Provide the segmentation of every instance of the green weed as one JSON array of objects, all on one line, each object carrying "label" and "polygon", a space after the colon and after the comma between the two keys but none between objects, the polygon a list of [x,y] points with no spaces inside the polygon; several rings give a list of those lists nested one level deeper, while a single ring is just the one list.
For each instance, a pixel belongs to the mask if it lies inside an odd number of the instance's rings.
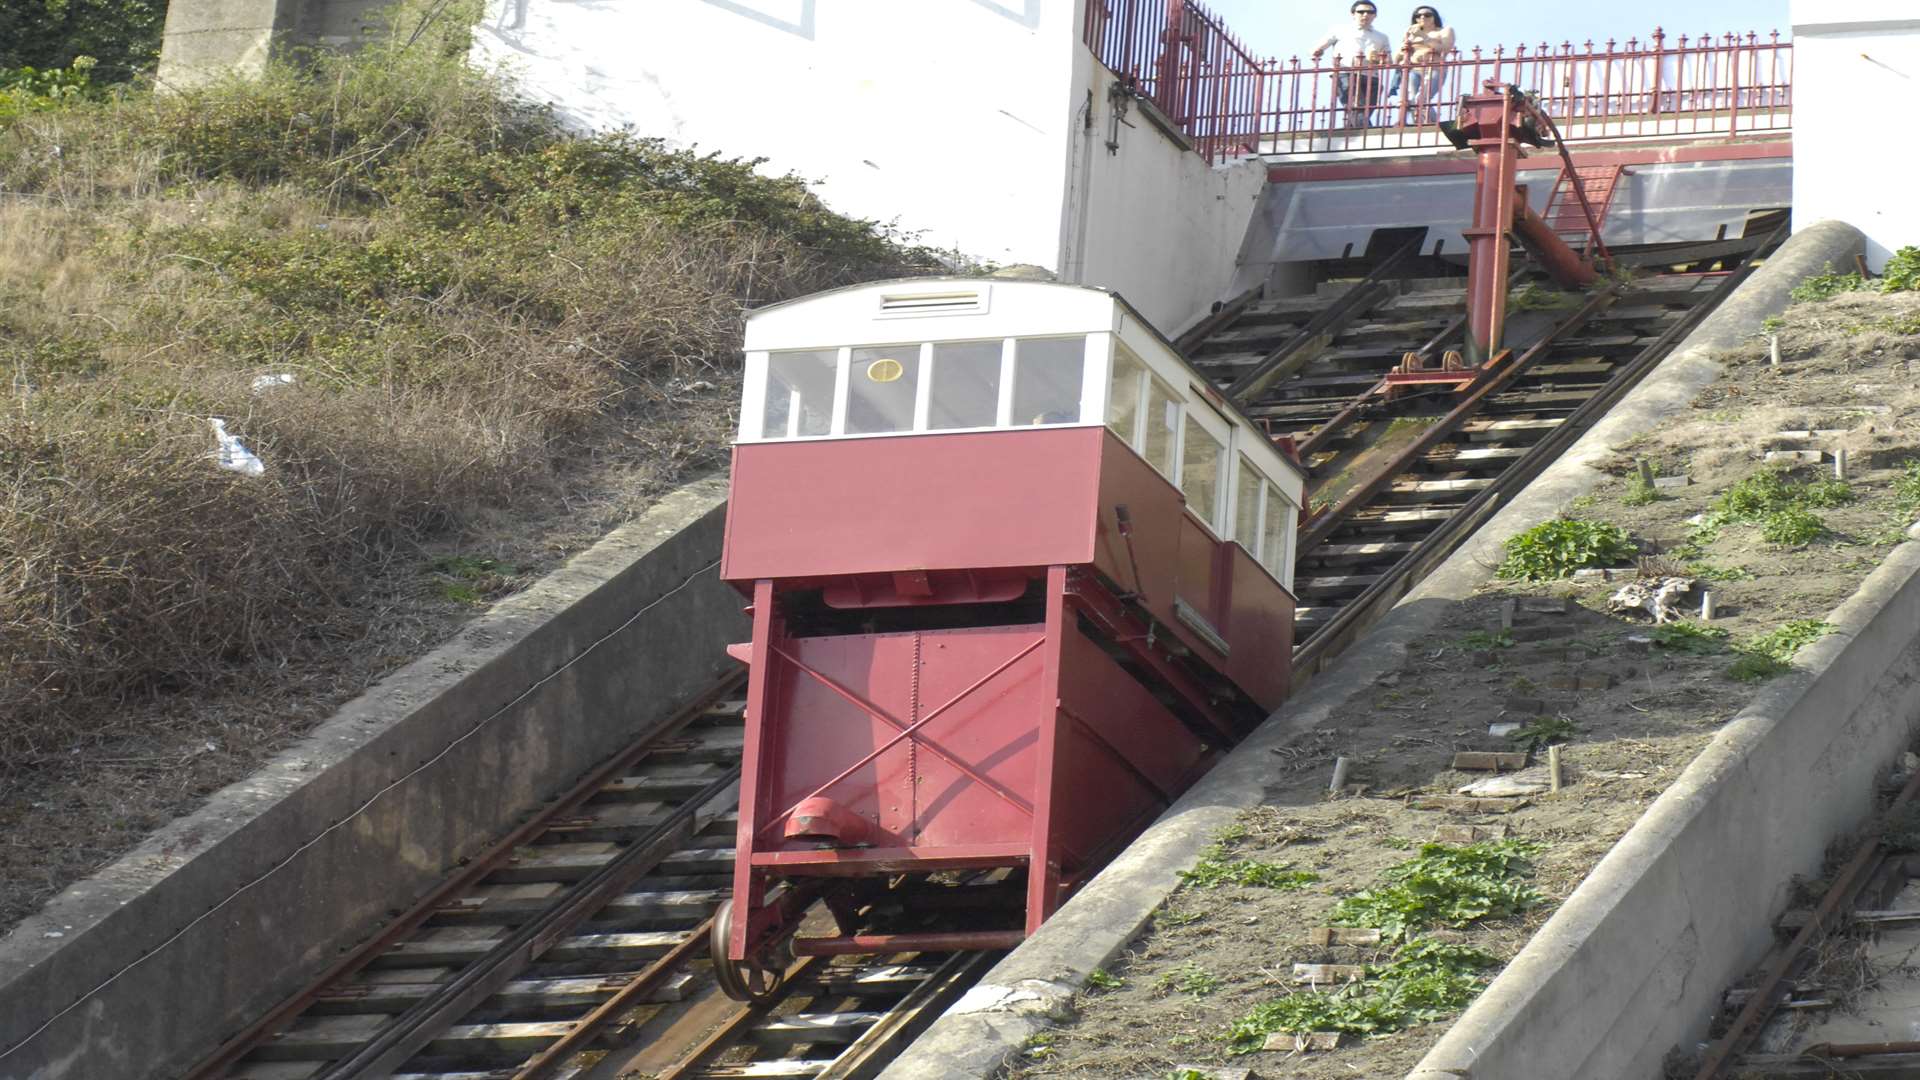
[{"label": "green weed", "polygon": [[1218,991],[1222,984],[1218,976],[1200,967],[1196,962],[1190,960],[1180,967],[1162,975],[1155,985],[1161,993],[1175,992],[1187,994],[1196,998],[1208,996]]},{"label": "green weed", "polygon": [[1618,564],[1634,556],[1638,549],[1625,530],[1608,522],[1562,517],[1538,525],[1507,540],[1505,544],[1506,557],[1497,572],[1504,578],[1527,580],[1550,580],[1566,577],[1575,569]]},{"label": "green weed", "polygon": [[1125,980],[1102,969],[1095,969],[1088,973],[1088,983],[1097,988],[1105,990],[1117,989],[1125,985]]},{"label": "green weed", "polygon": [[1500,963],[1496,956],[1462,945],[1421,940],[1404,945],[1389,964],[1368,967],[1365,980],[1323,993],[1298,993],[1261,1005],[1228,1026],[1224,1036],[1232,1053],[1241,1054],[1259,1050],[1269,1034],[1281,1032],[1337,1031],[1361,1035],[1382,1034],[1444,1018],[1468,1004],[1485,987],[1484,971]]},{"label": "green weed", "polygon": [[1801,507],[1795,506],[1769,512],[1761,523],[1761,537],[1771,543],[1793,546],[1799,546],[1810,542],[1826,532],[1826,527],[1818,515]]},{"label": "green weed", "polygon": [[1535,718],[1519,729],[1509,734],[1507,738],[1516,745],[1528,750],[1536,750],[1546,746],[1570,741],[1577,732],[1577,728],[1573,721],[1563,716]]},{"label": "green weed", "polygon": [[1729,632],[1723,628],[1707,626],[1694,622],[1684,620],[1654,626],[1650,631],[1654,645],[1673,652],[1694,655],[1706,655],[1724,651]]},{"label": "green weed", "polygon": [[1424,844],[1416,857],[1386,871],[1383,884],[1341,900],[1329,915],[1330,925],[1378,928],[1390,940],[1404,940],[1416,932],[1435,925],[1460,926],[1480,919],[1509,917],[1539,904],[1544,898],[1525,881],[1532,873],[1531,859],[1543,849],[1539,843],[1509,839],[1464,845]]},{"label": "green weed", "polygon": [[1904,473],[1893,482],[1894,505],[1895,513],[1901,517],[1904,523],[1911,523],[1916,516],[1920,516],[1920,461],[1908,461]]},{"label": "green weed", "polygon": [[1795,302],[1810,302],[1828,299],[1839,294],[1868,288],[1869,284],[1857,272],[1835,273],[1831,263],[1827,263],[1823,273],[1809,277],[1791,290],[1790,295]]},{"label": "green weed", "polygon": [[1539,310],[1559,310],[1572,306],[1579,298],[1573,294],[1542,288],[1536,284],[1529,284],[1520,289],[1510,291],[1507,301],[1507,309],[1509,313]]},{"label": "green weed", "polygon": [[1883,268],[1880,289],[1885,292],[1920,290],[1920,247],[1908,245],[1901,248],[1890,257]]},{"label": "green weed", "polygon": [[1196,888],[1210,889],[1229,884],[1248,887],[1269,888],[1284,891],[1297,891],[1319,880],[1319,876],[1309,871],[1295,870],[1290,863],[1273,863],[1250,859],[1226,861],[1216,856],[1204,855],[1191,870],[1180,871],[1179,876],[1183,883]]},{"label": "green weed", "polygon": [[1790,669],[1790,661],[1801,648],[1825,635],[1832,627],[1820,619],[1791,620],[1771,631],[1734,646],[1738,658],[1728,671],[1729,676],[1740,681],[1759,681],[1776,676]]},{"label": "green weed", "polygon": [[1505,629],[1494,631],[1475,629],[1467,632],[1461,640],[1462,647],[1469,650],[1487,650],[1511,648],[1515,643],[1511,630]]}]

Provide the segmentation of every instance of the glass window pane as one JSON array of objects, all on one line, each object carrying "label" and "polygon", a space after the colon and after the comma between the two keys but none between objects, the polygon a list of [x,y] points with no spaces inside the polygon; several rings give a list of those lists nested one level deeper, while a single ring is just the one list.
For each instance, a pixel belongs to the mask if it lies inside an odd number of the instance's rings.
[{"label": "glass window pane", "polygon": [[776,352],[769,355],[767,388],[762,420],[762,438],[772,438],[826,435],[830,433],[838,350],[809,351]]},{"label": "glass window pane", "polygon": [[1020,340],[1016,344],[1012,421],[1015,426],[1079,422],[1086,341],[1083,336],[1072,338]]},{"label": "glass window pane", "polygon": [[1175,440],[1179,427],[1181,402],[1166,385],[1157,379],[1150,379],[1148,391],[1146,428],[1141,452],[1145,459],[1164,475],[1171,479],[1174,459]]},{"label": "glass window pane", "polygon": [[1264,479],[1245,457],[1240,457],[1238,464],[1236,491],[1235,528],[1232,536],[1251,554],[1258,555],[1259,505],[1261,494],[1266,485]]},{"label": "glass window pane", "polygon": [[1219,532],[1219,506],[1225,451],[1224,445],[1199,423],[1189,422],[1185,430],[1181,485],[1190,509]]},{"label": "glass window pane", "polygon": [[1116,343],[1113,360],[1112,378],[1110,384],[1107,426],[1124,441],[1133,444],[1136,421],[1139,412],[1143,366],[1129,351]]},{"label": "glass window pane", "polygon": [[1266,488],[1268,507],[1263,532],[1262,564],[1278,579],[1285,582],[1284,562],[1290,557],[1286,547],[1288,525],[1292,518],[1292,508],[1277,488],[1269,484]]},{"label": "glass window pane", "polygon": [[1000,382],[1002,342],[941,343],[935,345],[929,408],[929,430],[994,426],[996,421]]},{"label": "glass window pane", "polygon": [[853,350],[849,381],[849,396],[845,430],[848,435],[912,430],[920,363],[918,344]]}]

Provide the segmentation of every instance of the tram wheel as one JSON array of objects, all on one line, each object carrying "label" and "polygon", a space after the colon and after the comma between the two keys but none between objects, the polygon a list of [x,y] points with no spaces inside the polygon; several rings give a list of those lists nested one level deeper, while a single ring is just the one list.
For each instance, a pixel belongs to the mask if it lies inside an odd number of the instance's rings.
[{"label": "tram wheel", "polygon": [[716,981],[723,992],[732,999],[751,1004],[766,1003],[780,991],[786,976],[785,965],[765,967],[753,960],[729,960],[728,945],[733,923],[733,900],[727,899],[716,910],[710,934],[711,959]]}]

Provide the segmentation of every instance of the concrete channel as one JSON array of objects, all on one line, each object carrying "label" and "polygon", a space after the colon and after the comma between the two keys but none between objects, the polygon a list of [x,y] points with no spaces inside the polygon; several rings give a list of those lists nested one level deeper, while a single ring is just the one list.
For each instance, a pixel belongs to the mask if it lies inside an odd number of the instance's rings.
[{"label": "concrete channel", "polygon": [[[387,913],[405,908],[457,863],[652,722],[672,714],[731,665],[722,648],[747,632],[738,596],[715,578],[724,514],[723,480],[692,484],[348,706],[252,778],[230,787],[0,940],[0,1077],[46,1079],[173,1076],[267,1004],[291,994]],[[1418,1079],[1537,1077],[1541,1061],[1566,1062],[1565,1077],[1654,1076],[1665,1048],[1695,1038],[1722,986],[1752,960],[1772,908],[1729,912],[1703,899],[1751,882],[1752,895],[1777,897],[1790,875],[1816,867],[1828,839],[1856,820],[1874,773],[1906,744],[1919,693],[1920,543],[1900,549],[1834,619],[1845,630],[1809,650],[1805,672],[1778,685],[1729,725],[1422,1064]],[[1499,543],[1594,487],[1612,446],[1681,409],[1719,371],[1713,357],[1785,306],[1792,285],[1861,249],[1859,232],[1832,221],[1799,232],[1631,395],[1389,615],[1184,798],[1035,936],[1011,954],[882,1076],[895,1080],[991,1077],[1035,1034],[1066,1018],[1074,992],[1136,936],[1201,845],[1264,796],[1269,749],[1323,720],[1485,579]],[[1808,796],[1809,812],[1780,828],[1782,792]]]},{"label": "concrete channel", "polygon": [[502,602],[451,641],[384,680],[249,778],[226,789],[98,874],[70,888],[0,941],[0,1076],[12,1080],[131,1080],[175,1076],[258,1013],[296,991],[382,919],[408,907],[457,865],[651,725],[674,715],[735,664],[723,649],[749,632],[740,597],[716,578],[726,499],[724,478],[708,478],[681,489],[526,591]]},{"label": "concrete channel", "polygon": [[[1755,960],[1792,875],[1816,870],[1828,840],[1859,822],[1876,773],[1905,748],[1920,699],[1914,668],[1920,661],[1920,542],[1901,546],[1832,619],[1842,630],[1802,653],[1801,672],[1777,685],[1731,722],[1422,1062],[1410,1080],[1652,1080],[1668,1048],[1698,1041],[1722,989]],[[1032,1038],[1070,1018],[1074,995],[1139,934],[1201,848],[1242,813],[1266,800],[1272,749],[1325,723],[1337,708],[1370,687],[1376,671],[1398,669],[1408,648],[1489,577],[1505,539],[1556,515],[1599,484],[1614,447],[1682,412],[1721,371],[1715,356],[1753,334],[1766,316],[1786,309],[1792,287],[1863,250],[1859,230],[1828,220],[1799,231],[1677,348],[1664,363],[1367,634],[1282,708],[881,1074],[883,1080],[984,1080],[997,1074]],[[1769,899],[1738,911],[1714,901],[1739,894]]]}]

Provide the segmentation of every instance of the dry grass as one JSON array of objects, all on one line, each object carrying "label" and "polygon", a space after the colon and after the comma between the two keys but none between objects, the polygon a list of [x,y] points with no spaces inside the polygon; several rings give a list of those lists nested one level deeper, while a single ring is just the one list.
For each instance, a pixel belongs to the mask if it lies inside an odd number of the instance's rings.
[{"label": "dry grass", "polygon": [[[515,562],[539,564],[544,531],[606,523],[614,487],[621,505],[719,460],[731,425],[741,309],[858,279],[911,273],[919,258],[870,225],[832,215],[797,180],[759,177],[750,163],[701,158],[628,136],[574,138],[463,66],[457,31],[352,59],[325,58],[251,82],[63,105],[0,122],[0,643],[0,831],[16,834],[65,801],[96,805],[95,832],[126,839],[227,779],[322,711],[287,696],[336,701],[445,631],[431,560],[449,546],[492,550],[491,529],[524,534]],[[43,861],[0,850],[0,873],[40,898],[115,847],[74,836],[44,844]],[[267,465],[253,478],[215,467],[209,417],[220,417]],[[136,806],[85,786],[157,763],[175,782]],[[17,891],[0,896],[0,926],[23,912]],[[294,381],[256,391],[254,379],[271,373]]]}]

